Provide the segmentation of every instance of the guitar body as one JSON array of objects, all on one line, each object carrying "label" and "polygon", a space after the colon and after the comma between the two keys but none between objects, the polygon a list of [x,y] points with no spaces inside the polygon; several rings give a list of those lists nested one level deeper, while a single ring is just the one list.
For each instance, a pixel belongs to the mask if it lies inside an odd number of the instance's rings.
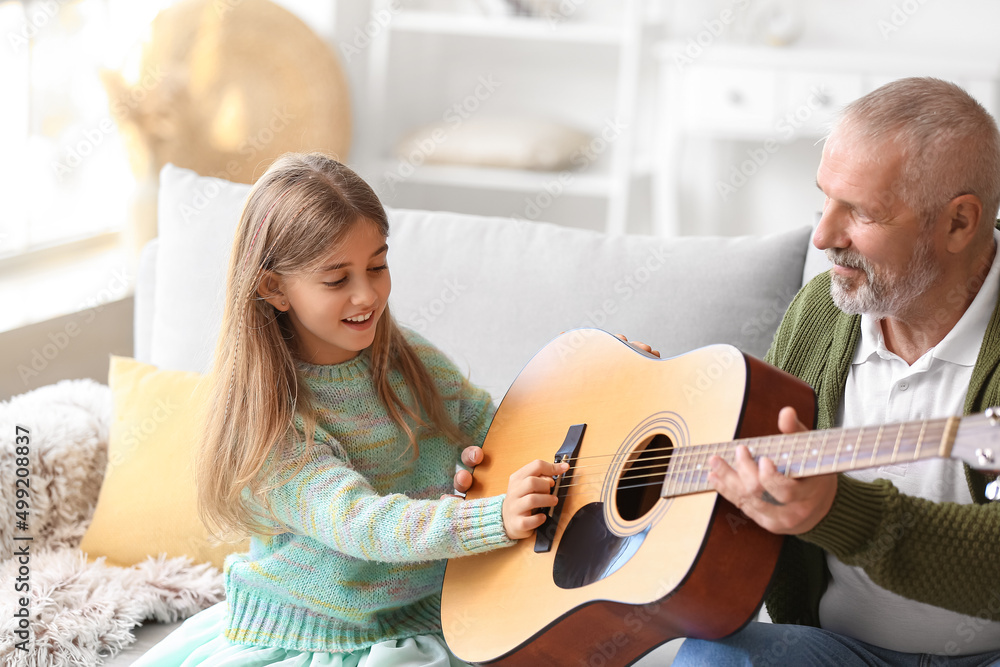
[{"label": "guitar body", "polygon": [[484,444],[486,462],[476,468],[470,498],[505,494],[509,476],[531,459],[552,460],[573,425],[586,424],[565,488],[559,519],[544,527],[552,543],[549,551],[536,552],[534,536],[508,548],[448,562],[442,595],[442,619],[445,638],[453,653],[466,662],[496,665],[628,665],[665,641],[678,637],[719,638],[735,632],[756,615],[773,572],[783,539],[765,531],[712,491],[660,498],[662,474],[657,479],[655,467],[675,468],[684,464],[684,447],[775,433],[779,408],[792,404],[807,425],[815,419],[815,398],[810,386],[727,345],[710,346],[670,359],[652,359],[604,331],[585,329],[564,333],[538,352],[513,383],[499,407]]}]

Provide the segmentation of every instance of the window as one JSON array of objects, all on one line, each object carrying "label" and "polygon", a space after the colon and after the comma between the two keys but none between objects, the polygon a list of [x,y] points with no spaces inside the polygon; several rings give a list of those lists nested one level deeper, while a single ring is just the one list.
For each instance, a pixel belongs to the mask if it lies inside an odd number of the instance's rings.
[{"label": "window", "polygon": [[[135,185],[117,123],[119,110],[110,108],[101,79],[101,68],[122,69],[128,76],[128,57],[138,61],[137,44],[144,32],[135,26],[147,25],[166,0],[7,0],[0,2],[0,80],[3,102],[0,106],[0,199],[4,202],[0,224],[0,290],[9,306],[0,312],[0,331],[95,305],[95,300],[123,297],[131,287],[119,278],[130,273],[134,260],[125,250],[129,199]],[[117,290],[105,289],[111,275],[117,275]]]},{"label": "window", "polygon": [[[118,124],[128,113],[129,100],[111,105],[100,73],[103,69],[116,71],[131,85],[134,96],[142,93],[151,73],[141,71],[141,49],[155,15],[177,0],[0,0],[0,155],[0,293],[5,307],[0,310],[0,332],[90,307],[130,293],[143,232],[129,228],[138,188]],[[278,0],[323,35],[333,25],[335,3],[317,3],[313,0]],[[242,0],[214,0],[234,7]]]}]

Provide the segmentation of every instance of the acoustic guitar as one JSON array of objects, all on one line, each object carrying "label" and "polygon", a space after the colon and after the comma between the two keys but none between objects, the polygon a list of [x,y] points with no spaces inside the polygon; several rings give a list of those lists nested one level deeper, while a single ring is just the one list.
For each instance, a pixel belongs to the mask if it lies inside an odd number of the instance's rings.
[{"label": "acoustic guitar", "polygon": [[997,469],[995,453],[1000,454],[1000,413],[883,426],[775,435],[778,410],[789,404],[806,424],[815,421],[815,395],[807,384],[728,345],[711,345],[671,359],[655,359],[601,330],[579,329],[558,336],[532,358],[505,394],[484,442],[485,462],[476,468],[470,498],[504,494],[510,474],[534,458],[570,461],[571,467],[553,486],[560,501],[534,535],[506,549],[448,561],[442,594],[442,618],[445,640],[458,658],[475,664],[613,667],[630,664],[663,642],[679,637],[715,639],[733,633],[755,617],[773,573],[783,538],[765,531],[713,491],[707,482],[708,460],[715,453],[732,462],[736,444],[746,444],[754,455],[771,458],[788,477],[803,477],[953,455],[980,469]]}]

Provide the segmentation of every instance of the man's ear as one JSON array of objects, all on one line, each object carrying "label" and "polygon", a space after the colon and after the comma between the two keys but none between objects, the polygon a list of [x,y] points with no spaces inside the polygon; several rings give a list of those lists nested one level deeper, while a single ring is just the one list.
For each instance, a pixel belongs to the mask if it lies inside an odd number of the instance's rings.
[{"label": "man's ear", "polygon": [[282,312],[287,312],[290,306],[286,297],[282,291],[282,281],[280,276],[270,271],[265,271],[262,275],[257,288],[257,294],[275,308]]},{"label": "man's ear", "polygon": [[947,248],[950,252],[957,253],[963,252],[979,233],[979,227],[982,221],[983,205],[978,196],[971,194],[964,194],[952,199],[946,208],[948,217],[947,238]]}]

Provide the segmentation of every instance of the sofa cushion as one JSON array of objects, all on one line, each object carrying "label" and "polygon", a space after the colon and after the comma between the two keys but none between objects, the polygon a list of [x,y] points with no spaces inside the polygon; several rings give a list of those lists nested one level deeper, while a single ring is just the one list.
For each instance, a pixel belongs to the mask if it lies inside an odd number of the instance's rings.
[{"label": "sofa cushion", "polygon": [[198,373],[166,371],[124,357],[112,357],[109,376],[113,405],[107,468],[92,520],[79,547],[91,558],[105,557],[110,564],[128,566],[144,561],[149,555],[186,556],[198,563],[208,562],[221,570],[225,556],[235,550],[245,550],[246,545],[215,544],[197,516],[192,458],[203,424],[207,387]]},{"label": "sofa cushion", "polygon": [[613,236],[552,225],[439,213],[432,216],[420,211],[394,211],[390,245],[394,314],[444,349],[481,385],[500,397],[522,367],[538,349],[562,331],[580,327],[596,327],[647,342],[668,357],[712,343],[730,343],[751,354],[762,357],[769,345],[774,331],[801,280],[808,228],[767,237],[687,237],[666,239],[640,236]]},{"label": "sofa cushion", "polygon": [[[617,236],[541,223],[438,212],[390,210],[389,262],[393,277],[392,311],[400,322],[419,331],[449,354],[479,384],[499,398],[534,352],[559,333],[577,327],[599,327],[650,343],[667,357],[712,343],[730,343],[755,356],[764,355],[785,308],[800,286],[810,231],[809,226],[768,236],[663,238],[633,235]],[[161,174],[160,243],[155,270],[155,311],[150,360],[160,367],[203,372],[209,368],[221,318],[226,266],[246,187],[208,178],[168,165]]]}]

